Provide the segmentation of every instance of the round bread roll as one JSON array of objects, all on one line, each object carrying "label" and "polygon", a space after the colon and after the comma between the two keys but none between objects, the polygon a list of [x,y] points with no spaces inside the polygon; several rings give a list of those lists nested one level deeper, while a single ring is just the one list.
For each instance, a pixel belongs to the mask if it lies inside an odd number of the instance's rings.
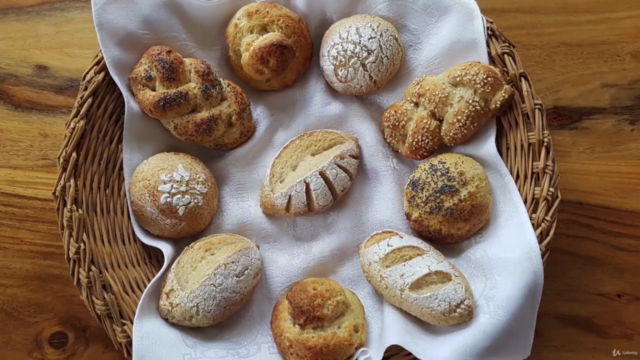
[{"label": "round bread roll", "polygon": [[271,321],[271,327],[275,343],[282,356],[287,360],[344,360],[354,354],[356,350],[364,346],[366,338],[366,324],[364,308],[358,297],[351,291],[343,287],[333,280],[326,278],[307,278],[295,284],[275,305]]},{"label": "round bread roll", "polygon": [[244,6],[234,15],[227,27],[225,37],[229,47],[229,56],[232,68],[239,78],[258,90],[279,90],[293,85],[296,79],[308,69],[312,56],[313,45],[311,37],[305,23],[297,14],[283,6],[272,2],[259,2]]},{"label": "round bread roll", "polygon": [[258,246],[242,236],[231,234],[215,234],[201,239],[187,246],[171,267],[164,281],[158,307],[161,317],[173,324],[190,327],[204,327],[213,325],[226,319],[238,310],[248,301],[258,284],[262,274],[262,261]]},{"label": "round bread roll", "polygon": [[341,20],[333,24],[326,32],[322,41],[320,53],[320,63],[326,79],[330,86],[340,93],[351,95],[364,95],[372,93],[386,85],[398,71],[403,59],[404,51],[398,32],[392,24],[377,16],[360,14],[352,16]]},{"label": "round bread roll", "polygon": [[419,165],[411,175],[405,188],[404,203],[405,213],[411,228],[427,240],[438,243],[455,243],[466,239],[479,230],[489,220],[492,202],[491,190],[488,177],[482,166],[470,157],[458,154],[448,153],[430,158]]},{"label": "round bread roll", "polygon": [[193,156],[182,153],[159,153],[145,160],[137,167],[132,176],[129,187],[130,202],[133,213],[140,225],[153,234],[160,237],[173,239],[185,237],[200,233],[211,221],[218,210],[218,188],[214,177],[205,165],[198,159]]}]

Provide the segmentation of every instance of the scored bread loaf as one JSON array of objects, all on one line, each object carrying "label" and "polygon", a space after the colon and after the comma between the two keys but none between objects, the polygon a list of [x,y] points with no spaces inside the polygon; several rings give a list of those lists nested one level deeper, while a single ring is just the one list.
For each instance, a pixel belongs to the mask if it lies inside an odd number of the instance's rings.
[{"label": "scored bread loaf", "polygon": [[356,294],[342,286],[334,280],[326,278],[307,278],[295,284],[276,304],[273,310],[271,325],[274,341],[279,351],[286,360],[344,360],[348,358],[365,344],[367,331],[364,307]]},{"label": "scored bread loaf", "polygon": [[267,214],[273,215],[292,216],[310,215],[326,210],[336,202],[350,187],[357,173],[360,156],[360,150],[357,138],[336,130],[318,130],[305,133],[288,142],[276,156],[265,178],[261,191],[260,200],[262,210]]},{"label": "scored bread loaf", "polygon": [[385,230],[372,235],[360,245],[359,254],[363,271],[368,281],[389,303],[426,322],[435,325],[445,326],[463,323],[471,319],[474,311],[474,299],[471,287],[464,275],[437,250],[418,238],[391,230]]},{"label": "scored bread loaf", "polygon": [[173,324],[190,327],[200,327],[211,326],[224,320],[241,308],[249,299],[260,281],[262,270],[262,261],[258,246],[244,237],[233,234],[215,234],[201,239],[187,246],[171,267],[164,281],[158,307],[161,317]]}]

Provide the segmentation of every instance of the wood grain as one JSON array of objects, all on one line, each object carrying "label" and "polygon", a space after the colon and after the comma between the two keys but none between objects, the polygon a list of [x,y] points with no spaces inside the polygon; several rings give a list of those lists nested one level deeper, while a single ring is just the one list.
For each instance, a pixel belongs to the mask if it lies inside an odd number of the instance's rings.
[{"label": "wood grain", "polygon": [[[520,56],[548,110],[555,150],[560,166],[563,201],[551,256],[545,271],[545,284],[532,359],[609,359],[614,349],[640,352],[640,188],[640,100],[640,3],[636,0],[603,1],[599,0],[478,0],[484,13],[498,24],[518,47]],[[51,193],[56,176],[55,158],[64,134],[64,124],[75,99],[80,76],[98,49],[88,1],[31,0],[0,0],[0,235],[0,324],[7,330],[0,332],[0,359],[121,359],[96,321],[91,318],[71,281],[63,257]]]}]

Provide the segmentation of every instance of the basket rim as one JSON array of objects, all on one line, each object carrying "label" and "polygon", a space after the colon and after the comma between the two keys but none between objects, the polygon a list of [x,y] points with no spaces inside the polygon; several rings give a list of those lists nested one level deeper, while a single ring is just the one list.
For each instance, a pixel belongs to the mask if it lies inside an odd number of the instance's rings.
[{"label": "basket rim", "polygon": [[[64,140],[57,157],[58,176],[53,193],[65,257],[72,278],[90,312],[103,326],[116,347],[128,358],[131,354],[133,321],[139,300],[145,288],[163,264],[161,251],[143,244],[132,230],[126,199],[122,169],[122,148],[123,104],[122,95],[108,73],[104,59],[100,50],[83,75],[77,99],[67,123]],[[490,18],[485,18],[487,49],[491,64],[502,70],[510,85],[516,90],[516,98],[508,111],[499,116],[496,146],[521,195],[537,239],[543,262],[546,263],[557,224],[557,212],[561,197],[558,187],[559,173],[546,117],[545,106],[536,94],[528,74],[524,68],[514,46]],[[389,348],[384,358],[405,358],[409,354],[401,348]],[[102,143],[96,136],[105,136]],[[96,150],[101,146],[105,153]],[[108,249],[110,258],[105,257]]]}]

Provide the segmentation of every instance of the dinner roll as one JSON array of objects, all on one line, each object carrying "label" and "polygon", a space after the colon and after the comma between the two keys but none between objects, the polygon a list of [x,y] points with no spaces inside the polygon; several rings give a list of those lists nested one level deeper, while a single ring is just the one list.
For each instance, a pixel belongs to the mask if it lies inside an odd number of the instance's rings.
[{"label": "dinner roll", "polygon": [[198,159],[188,154],[167,152],[157,154],[143,161],[135,170],[130,180],[129,188],[130,204],[134,215],[142,227],[157,236],[167,238],[181,238],[196,234],[203,230],[212,220],[218,210],[218,189],[215,179],[207,167]]},{"label": "dinner roll", "polygon": [[231,234],[217,234],[200,239],[187,247],[170,268],[164,281],[158,307],[161,317],[174,324],[189,327],[202,327],[214,325],[226,319],[242,307],[250,298],[260,280],[262,271],[262,261],[258,246],[242,236]]},{"label": "dinner roll", "polygon": [[229,56],[232,69],[240,79],[255,88],[261,90],[278,90],[291,86],[299,76],[305,72],[309,66],[312,56],[313,45],[311,37],[305,23],[296,13],[281,5],[271,2],[259,2],[244,6],[234,15],[227,27],[225,37],[229,47]]},{"label": "dinner roll", "polygon": [[338,92],[349,95],[364,95],[372,93],[386,85],[398,71],[403,60],[404,50],[398,33],[393,25],[381,18],[373,15],[360,14],[352,16],[341,20],[333,24],[326,32],[323,38],[320,51],[320,64],[328,84]]},{"label": "dinner roll", "polygon": [[287,360],[344,360],[354,354],[356,350],[364,346],[366,338],[366,324],[364,308],[358,297],[351,291],[343,287],[333,280],[326,278],[308,278],[295,284],[276,304],[273,311],[271,322],[272,331],[275,343],[282,356]]},{"label": "dinner roll", "polygon": [[438,243],[453,243],[462,241],[475,233],[488,221],[491,212],[492,200],[491,190],[487,174],[480,164],[468,156],[458,154],[448,153],[430,158],[419,165],[410,176],[405,189],[404,202],[405,213],[411,228],[427,240]]}]

